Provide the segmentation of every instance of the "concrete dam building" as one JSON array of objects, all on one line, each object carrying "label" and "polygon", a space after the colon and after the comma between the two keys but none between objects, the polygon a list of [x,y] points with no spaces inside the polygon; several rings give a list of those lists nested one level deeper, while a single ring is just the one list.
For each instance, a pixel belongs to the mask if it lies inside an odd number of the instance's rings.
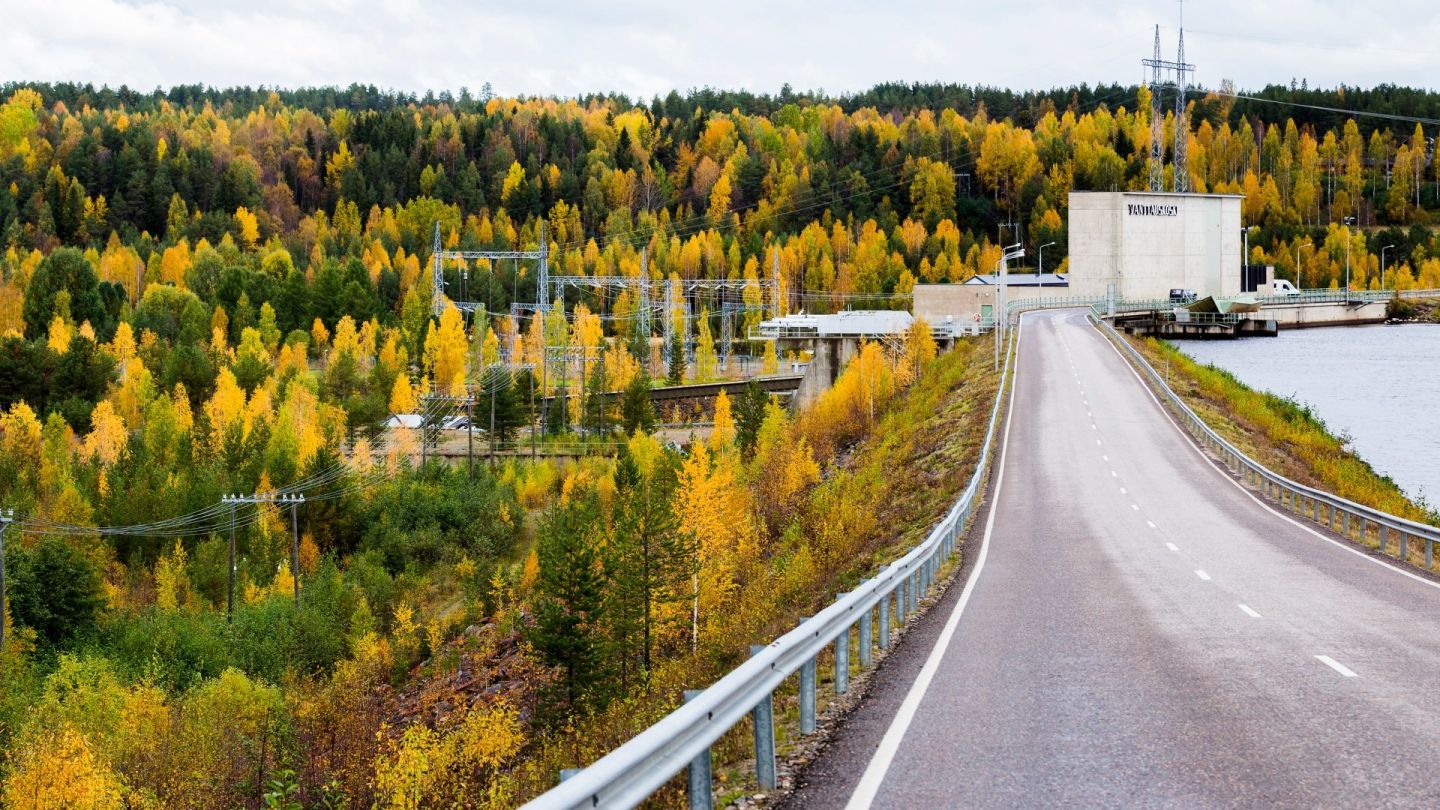
[{"label": "concrete dam building", "polygon": [[1119,300],[1167,299],[1172,288],[1192,290],[1200,296],[1231,297],[1256,286],[1244,284],[1242,265],[1241,195],[1133,192],[1072,192],[1069,196],[1068,246],[1069,250],[1069,294],[1081,297],[1105,297],[1112,291]]}]

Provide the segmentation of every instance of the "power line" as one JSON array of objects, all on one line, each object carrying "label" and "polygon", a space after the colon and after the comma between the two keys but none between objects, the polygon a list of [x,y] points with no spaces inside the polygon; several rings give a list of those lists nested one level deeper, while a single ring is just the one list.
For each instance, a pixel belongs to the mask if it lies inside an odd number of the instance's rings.
[{"label": "power line", "polygon": [[1440,119],[1436,119],[1387,113],[1346,109],[1310,104],[1236,93],[1230,97],[1239,99],[1340,114],[1355,117],[1367,117],[1415,123],[1419,123],[1423,125],[1440,126]]}]

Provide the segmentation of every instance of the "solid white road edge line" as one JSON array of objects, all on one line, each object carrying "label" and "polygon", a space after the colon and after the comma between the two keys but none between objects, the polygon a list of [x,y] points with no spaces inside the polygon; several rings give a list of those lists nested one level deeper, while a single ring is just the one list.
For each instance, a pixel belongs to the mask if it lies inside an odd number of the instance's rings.
[{"label": "solid white road edge line", "polygon": [[932,649],[861,777],[846,806],[846,810],[869,810],[906,733],[930,684],[933,680],[985,565],[1003,483],[1014,404],[1017,398],[1022,330],[1017,324],[1015,356],[1013,360],[1015,370],[999,457],[995,485],[980,549],[974,569]]},{"label": "solid white road edge line", "polygon": [[1227,482],[1236,488],[1258,505],[1275,516],[1313,536],[1370,563],[1381,566],[1431,588],[1440,589],[1440,582],[1432,581],[1381,559],[1376,558],[1345,543],[1321,533],[1307,525],[1295,520],[1277,509],[1233,478],[1213,459],[1204,453],[1192,435],[1180,425],[1159,400],[1124,354],[1096,327],[1092,326],[1091,330],[1096,337],[1111,348],[1157,406],[1162,414],[1182,437],[1187,445]]},{"label": "solid white road edge line", "polygon": [[1328,656],[1324,655],[1315,655],[1317,659],[1343,676],[1348,678],[1357,677],[1356,673]]}]

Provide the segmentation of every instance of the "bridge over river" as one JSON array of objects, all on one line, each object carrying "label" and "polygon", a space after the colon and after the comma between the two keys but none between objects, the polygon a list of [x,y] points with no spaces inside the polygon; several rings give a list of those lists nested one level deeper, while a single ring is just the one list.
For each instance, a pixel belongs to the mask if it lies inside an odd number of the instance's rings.
[{"label": "bridge over river", "polygon": [[[998,426],[987,500],[970,522],[965,571],[879,666],[865,701],[847,718],[783,804],[802,808],[1082,806],[1433,806],[1440,802],[1440,776],[1432,759],[1440,745],[1440,585],[1421,570],[1345,539],[1359,532],[1416,558],[1433,547],[1433,532],[1282,480],[1187,423],[1182,409],[1162,406],[1163,387],[1148,384],[1120,348],[1079,309],[1030,313],[1020,318],[1008,415]],[[601,806],[632,803],[617,768],[666,768],[639,747],[577,776],[534,806]],[[930,582],[923,553],[889,585],[888,569],[870,583],[834,606],[839,621],[860,624],[861,655],[868,659],[877,606],[907,612],[908,582]],[[667,779],[702,749],[679,730],[697,718],[682,716],[668,732],[680,760]],[[829,623],[833,640],[848,661],[852,649],[850,625]],[[771,668],[788,666],[784,651],[803,642],[786,635],[772,644]],[[755,687],[716,685],[753,704]],[[721,720],[727,704],[712,701],[705,709]],[[942,524],[937,555],[948,554]],[[762,783],[769,762],[759,745]]]}]

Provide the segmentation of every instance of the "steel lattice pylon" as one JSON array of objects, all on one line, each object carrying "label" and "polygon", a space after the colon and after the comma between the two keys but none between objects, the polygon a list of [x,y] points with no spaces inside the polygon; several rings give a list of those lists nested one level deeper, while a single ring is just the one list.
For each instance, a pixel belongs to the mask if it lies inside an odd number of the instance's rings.
[{"label": "steel lattice pylon", "polygon": [[[1164,60],[1161,55],[1160,32],[1158,24],[1155,30],[1153,57],[1142,61],[1142,65],[1151,69],[1149,88],[1151,92],[1151,116],[1149,162],[1149,192],[1164,192],[1162,91],[1166,86],[1175,88],[1175,132],[1173,152],[1173,192],[1184,193],[1189,191],[1187,159],[1188,127],[1186,108],[1187,75],[1194,73],[1195,66],[1185,61],[1182,17],[1177,61]],[[1164,80],[1164,72],[1173,72],[1174,81]]]}]

